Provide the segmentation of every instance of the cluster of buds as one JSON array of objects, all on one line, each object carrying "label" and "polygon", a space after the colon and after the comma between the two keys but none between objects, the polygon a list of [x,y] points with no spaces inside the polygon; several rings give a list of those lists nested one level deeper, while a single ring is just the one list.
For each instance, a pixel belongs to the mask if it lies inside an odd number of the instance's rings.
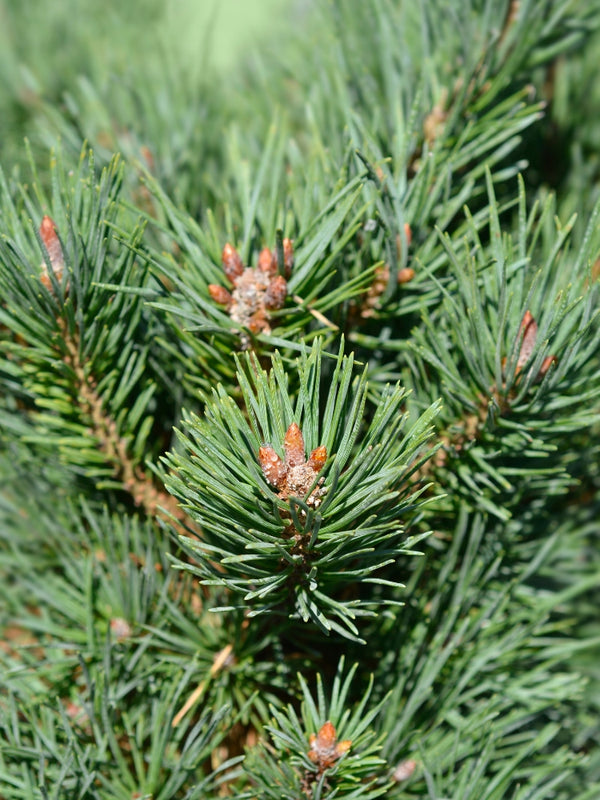
[{"label": "cluster of buds", "polygon": [[[65,266],[62,248],[54,221],[47,214],[42,220],[39,229],[40,236],[46,249],[51,268],[56,279],[59,283],[61,282]],[[44,259],[41,265],[41,281],[45,288],[52,292],[53,286],[48,270],[48,265]]]},{"label": "cluster of buds", "polygon": [[[280,271],[278,262],[277,251],[264,248],[259,255],[257,268],[244,267],[242,260],[235,248],[228,243],[223,247],[222,260],[224,272],[232,287],[231,291],[221,285],[211,284],[207,287],[213,301],[225,306],[231,319],[248,329],[254,334],[271,332],[270,321],[270,312],[283,308],[287,295],[287,281],[293,266],[293,247],[290,239],[286,238],[283,241],[283,265]],[[246,336],[243,340],[244,348],[250,345]]]},{"label": "cluster of buds", "polygon": [[[521,341],[520,348],[515,368],[515,375],[519,374],[528,362],[535,348],[538,330],[538,326],[531,312],[527,310],[524,315],[520,324],[517,339]],[[556,364],[557,360],[556,356],[552,355],[546,357],[543,361],[538,372],[535,376],[534,380],[541,380],[548,371],[551,365]],[[503,361],[503,368],[506,364],[506,358]]]},{"label": "cluster of buds", "polygon": [[[369,288],[363,300],[359,310],[360,316],[363,318],[372,317],[379,305],[380,300],[387,288],[390,278],[390,269],[388,264],[383,264],[376,268],[373,282]],[[415,277],[415,270],[409,267],[404,267],[398,271],[397,280],[399,284],[404,284],[409,282]],[[409,224],[405,222],[404,230],[407,246],[410,246],[412,239],[412,232]],[[396,247],[399,258],[402,252],[402,241],[400,235],[396,236]]]},{"label": "cluster of buds", "polygon": [[264,477],[273,486],[278,490],[279,496],[283,499],[287,499],[291,496],[306,498],[311,488],[315,486],[306,501],[309,506],[316,508],[320,505],[322,496],[326,493],[322,483],[323,479],[317,481],[317,477],[327,458],[327,451],[325,446],[320,446],[314,449],[306,460],[304,439],[300,429],[296,423],[292,423],[287,430],[284,440],[285,460],[281,459],[272,446],[266,445],[260,447],[258,457]]},{"label": "cluster of buds", "polygon": [[317,734],[311,734],[309,738],[310,749],[308,753],[309,759],[317,765],[320,773],[327,769],[331,768],[340,757],[350,750],[352,743],[350,740],[337,741],[337,734],[334,726],[330,721],[326,721],[320,729]]}]

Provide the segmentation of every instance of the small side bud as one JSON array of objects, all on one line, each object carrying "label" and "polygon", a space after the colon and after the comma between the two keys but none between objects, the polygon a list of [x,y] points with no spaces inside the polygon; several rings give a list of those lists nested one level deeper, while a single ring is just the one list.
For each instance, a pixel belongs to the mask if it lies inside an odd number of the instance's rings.
[{"label": "small side bud", "polygon": [[285,481],[287,470],[283,461],[275,451],[271,445],[264,445],[259,448],[258,459],[264,476],[268,483],[279,489]]},{"label": "small side bud", "polygon": [[213,284],[208,284],[208,291],[211,298],[217,303],[221,305],[228,306],[232,303],[232,296],[228,290],[219,285]]},{"label": "small side bud", "polygon": [[321,445],[313,450],[311,453],[307,463],[315,472],[319,472],[325,464],[327,457],[327,450],[325,446]]},{"label": "small side bud", "polygon": [[555,366],[558,362],[557,357],[553,355],[546,357],[542,363],[537,377],[542,379],[548,371],[551,366]]},{"label": "small side bud", "polygon": [[[519,374],[530,360],[535,348],[538,330],[538,325],[530,311],[527,309],[521,321],[516,341],[520,341],[520,347],[515,369],[515,375]],[[534,377],[535,382],[541,380],[553,364],[554,366],[558,361],[557,356],[551,355],[544,359],[538,372]],[[503,369],[506,364],[506,359],[502,359],[502,363]]]},{"label": "small side bud", "polygon": [[[47,215],[42,218],[39,230],[40,235],[46,249],[52,270],[58,282],[62,279],[65,264],[62,248],[54,221]],[[52,290],[52,283],[48,271],[48,266],[45,259],[41,266],[42,272],[41,281],[48,290]]]},{"label": "small side bud", "polygon": [[406,267],[399,270],[397,278],[399,284],[405,284],[413,280],[415,273],[414,269]]},{"label": "small side bud", "polygon": [[285,279],[282,275],[277,275],[270,283],[265,292],[264,297],[264,307],[269,310],[274,310],[282,308],[285,303],[287,295],[287,283]]},{"label": "small side bud", "polygon": [[528,361],[534,349],[537,336],[538,326],[530,311],[528,309],[524,315],[519,328],[518,338],[522,337],[519,354],[516,366],[516,372],[520,371]]},{"label": "small side bud", "polygon": [[238,253],[232,245],[226,242],[222,252],[222,263],[225,274],[232,284],[235,284],[236,280],[243,272],[244,268],[242,260]]}]

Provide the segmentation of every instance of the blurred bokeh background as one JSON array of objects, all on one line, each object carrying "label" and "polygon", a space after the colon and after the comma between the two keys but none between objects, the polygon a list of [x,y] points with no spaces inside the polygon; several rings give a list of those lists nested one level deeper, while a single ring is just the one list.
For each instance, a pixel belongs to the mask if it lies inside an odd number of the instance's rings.
[{"label": "blurred bokeh background", "polygon": [[23,137],[38,137],[50,145],[55,134],[70,138],[65,119],[78,124],[81,134],[101,145],[103,141],[101,126],[105,125],[104,142],[108,149],[116,147],[110,129],[115,125],[135,127],[135,116],[146,113],[135,106],[150,81],[154,85],[157,108],[168,117],[170,104],[164,93],[188,92],[190,98],[201,94],[251,54],[274,45],[307,16],[310,0],[126,0],[109,0],[99,3],[88,0],[1,0],[0,5],[0,162],[5,170],[23,162]]}]

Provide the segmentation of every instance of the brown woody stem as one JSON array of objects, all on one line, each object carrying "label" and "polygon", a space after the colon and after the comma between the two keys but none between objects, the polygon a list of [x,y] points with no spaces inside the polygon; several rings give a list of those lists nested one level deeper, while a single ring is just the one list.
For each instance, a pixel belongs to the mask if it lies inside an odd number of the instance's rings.
[{"label": "brown woody stem", "polygon": [[140,465],[135,463],[129,455],[126,439],[120,436],[115,420],[106,413],[102,399],[97,393],[94,380],[90,378],[80,358],[78,337],[69,333],[65,320],[60,320],[60,326],[66,351],[63,357],[65,361],[72,370],[76,378],[77,397],[82,413],[92,421],[91,429],[107,462],[112,465],[116,478],[121,482],[123,489],[130,494],[136,506],[142,509],[146,515],[152,518],[172,516],[183,524],[189,524],[190,520],[178,504],[174,497],[161,488],[156,487],[151,477]]}]

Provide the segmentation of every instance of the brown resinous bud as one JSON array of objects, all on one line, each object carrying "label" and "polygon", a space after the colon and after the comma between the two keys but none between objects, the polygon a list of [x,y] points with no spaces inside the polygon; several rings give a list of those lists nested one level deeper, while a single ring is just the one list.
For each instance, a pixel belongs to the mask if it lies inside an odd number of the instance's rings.
[{"label": "brown resinous bud", "polygon": [[338,743],[336,730],[333,724],[328,720],[319,730],[317,734],[311,734],[309,738],[310,749],[307,755],[313,763],[317,764],[321,772],[333,766],[337,760],[349,750],[352,744],[351,740],[344,740]]},{"label": "brown resinous bud", "polygon": [[222,263],[225,274],[232,284],[235,285],[236,279],[244,272],[244,266],[242,260],[237,251],[231,244],[226,243],[222,252]]},{"label": "brown resinous bud", "polygon": [[[538,332],[538,326],[533,316],[527,309],[520,323],[517,340],[520,340],[520,347],[515,368],[515,375],[518,375],[523,369],[530,359],[534,351]],[[534,380],[541,380],[547,372],[552,364],[556,364],[558,360],[556,356],[552,355],[544,359]],[[503,359],[503,368],[506,363],[506,359]]]},{"label": "brown resinous bud", "polygon": [[[40,236],[45,247],[52,271],[57,281],[60,282],[62,278],[65,265],[63,252],[56,226],[51,217],[45,215],[42,219],[39,229]],[[53,288],[48,269],[48,265],[45,258],[40,267],[41,271],[41,275],[40,279],[42,283],[50,292]]]}]

